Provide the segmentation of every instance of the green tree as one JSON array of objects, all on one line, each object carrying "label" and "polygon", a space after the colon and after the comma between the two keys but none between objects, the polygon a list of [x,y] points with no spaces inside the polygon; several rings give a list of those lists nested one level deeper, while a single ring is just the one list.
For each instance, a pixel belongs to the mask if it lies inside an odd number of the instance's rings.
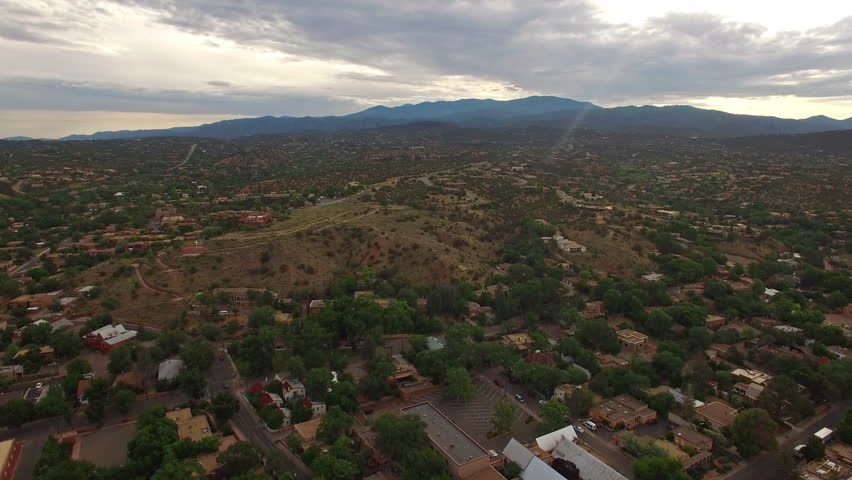
[{"label": "green tree", "polygon": [[72,404],[66,400],[63,390],[56,385],[52,385],[45,394],[45,395],[35,406],[35,411],[38,417],[45,418],[61,416],[70,419],[72,411]]},{"label": "green tree", "polygon": [[835,431],[835,435],[842,441],[846,443],[852,443],[852,409],[848,409],[843,419]]},{"label": "green tree", "polygon": [[132,369],[133,363],[132,353],[130,347],[126,345],[124,345],[110,351],[109,354],[108,370],[114,375],[126,372]]},{"label": "green tree", "polygon": [[321,368],[314,368],[308,371],[305,381],[305,386],[312,399],[321,400],[326,398],[329,386],[333,378],[331,371],[329,369],[320,367]]},{"label": "green tree", "polygon": [[256,469],[261,463],[261,457],[250,442],[241,441],[236,443],[217,456],[218,463],[222,465],[221,470],[222,474],[226,477],[235,477],[241,474]]},{"label": "green tree", "polygon": [[737,448],[740,454],[746,457],[750,457],[762,451],[770,450],[777,447],[776,435],[777,425],[765,410],[756,408],[741,411],[731,427],[731,441]]},{"label": "green tree", "polygon": [[683,470],[682,464],[678,461],[668,457],[662,456],[646,456],[636,460],[633,464],[634,480],[689,480],[690,478]]},{"label": "green tree", "polygon": [[447,395],[452,399],[456,401],[465,402],[471,400],[475,395],[470,375],[466,369],[459,367],[450,369],[447,373]]},{"label": "green tree", "polygon": [[675,381],[680,379],[681,375],[681,371],[684,365],[684,361],[682,359],[671,352],[667,351],[662,351],[655,355],[652,362],[655,369],[658,374],[667,379]]},{"label": "green tree", "polygon": [[808,461],[811,461],[823,458],[825,455],[825,445],[822,440],[814,436],[813,436],[806,442],[805,456]]},{"label": "green tree", "polygon": [[328,444],[332,444],[342,435],[346,434],[350,429],[353,423],[353,418],[339,407],[335,406],[328,410],[325,416],[324,415],[316,434],[317,438]]},{"label": "green tree", "polygon": [[203,340],[195,340],[185,344],[181,350],[180,357],[185,362],[188,369],[197,369],[203,372],[207,370],[213,363],[215,359],[215,353],[213,347],[207,342]]},{"label": "green tree", "polygon": [[85,411],[87,417],[92,421],[99,424],[103,419],[107,403],[111,389],[111,384],[108,380],[100,378],[96,378],[91,380],[89,388],[85,390],[85,395],[88,400],[88,405]]},{"label": "green tree", "polygon": [[207,385],[206,380],[200,370],[196,369],[186,369],[177,377],[177,382],[181,389],[193,398],[199,398],[203,395]]},{"label": "green tree", "polygon": [[568,414],[568,409],[566,405],[557,400],[550,400],[541,405],[541,415],[543,420],[538,429],[541,434],[549,433],[562,428],[565,422],[565,418]]},{"label": "green tree", "polygon": [[655,310],[649,314],[644,326],[653,337],[662,337],[668,335],[670,332],[673,324],[673,320],[671,316],[663,310]]},{"label": "green tree", "polygon": [[674,397],[669,393],[660,393],[651,397],[648,402],[649,407],[656,411],[661,418],[666,418],[670,412],[674,410],[676,403]]},{"label": "green tree", "polygon": [[165,353],[170,355],[178,353],[181,345],[185,339],[185,337],[181,332],[174,330],[166,330],[160,334],[157,340],[157,344]]},{"label": "green tree", "polygon": [[404,468],[402,480],[451,480],[447,470],[446,461],[442,455],[430,448],[422,448],[412,452],[404,464]]},{"label": "green tree", "polygon": [[385,414],[377,419],[372,428],[376,435],[376,445],[379,450],[398,461],[404,460],[407,454],[420,448],[428,447],[429,442],[424,421],[417,415],[395,415]]},{"label": "green tree", "polygon": [[250,314],[248,323],[249,327],[256,330],[264,326],[270,326],[274,325],[274,318],[275,310],[270,306],[263,306],[256,309]]},{"label": "green tree", "polygon": [[591,391],[583,389],[575,391],[566,399],[566,403],[569,410],[570,414],[576,417],[583,417],[587,415],[589,410],[594,404],[594,395]]},{"label": "green tree", "polygon": [[15,398],[0,406],[0,426],[16,428],[23,424],[35,419],[36,412],[33,403],[22,398]]},{"label": "green tree", "polygon": [[516,407],[513,402],[500,399],[495,402],[494,413],[491,423],[494,434],[502,434],[510,431],[514,422],[514,418],[516,411]]},{"label": "green tree", "polygon": [[211,323],[207,323],[202,326],[200,330],[203,337],[210,341],[214,341],[219,340],[222,336],[223,332],[221,327],[215,324]]},{"label": "green tree", "polygon": [[213,396],[211,404],[211,408],[216,418],[222,421],[226,421],[232,418],[235,413],[239,411],[240,405],[238,400],[231,393],[225,392],[220,392]]},{"label": "green tree", "polygon": [[131,391],[125,388],[121,388],[114,393],[112,399],[113,404],[118,411],[122,414],[128,414],[136,400],[136,395]]},{"label": "green tree", "polygon": [[140,478],[149,478],[163,463],[170,445],[178,441],[177,424],[165,417],[165,409],[160,406],[146,408],[139,416],[137,422],[137,432],[135,436],[128,444],[128,471]]}]

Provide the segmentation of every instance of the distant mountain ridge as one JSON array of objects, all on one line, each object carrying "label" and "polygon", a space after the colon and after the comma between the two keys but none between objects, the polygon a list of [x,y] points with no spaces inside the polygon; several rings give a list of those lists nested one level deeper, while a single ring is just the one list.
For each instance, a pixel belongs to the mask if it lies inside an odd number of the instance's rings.
[{"label": "distant mountain ridge", "polygon": [[11,141],[25,141],[34,140],[34,138],[23,136],[14,136],[12,137],[0,138],[0,140]]},{"label": "distant mountain ridge", "polygon": [[153,130],[129,130],[100,132],[90,135],[70,135],[60,140],[92,140],[142,138],[160,136],[183,136],[227,138],[255,135],[286,134],[306,132],[327,132],[382,127],[420,121],[442,121],[468,127],[499,127],[543,124],[568,128],[588,128],[602,130],[727,137],[758,135],[793,134],[852,129],[852,117],[842,120],[819,116],[802,119],[789,119],[767,116],[741,115],[687,106],[631,106],[604,108],[591,103],[550,96],[533,96],[514,100],[468,99],[407,104],[395,107],[377,106],[349,115],[316,117],[269,116],[228,120],[192,127],[181,127]]}]

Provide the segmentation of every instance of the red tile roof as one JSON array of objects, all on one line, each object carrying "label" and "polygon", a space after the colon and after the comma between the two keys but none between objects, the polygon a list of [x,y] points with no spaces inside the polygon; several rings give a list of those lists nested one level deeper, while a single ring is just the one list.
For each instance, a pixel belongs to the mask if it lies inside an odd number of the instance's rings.
[{"label": "red tile roof", "polygon": [[261,382],[257,382],[250,386],[249,391],[252,393],[258,394],[264,391],[264,386]]}]

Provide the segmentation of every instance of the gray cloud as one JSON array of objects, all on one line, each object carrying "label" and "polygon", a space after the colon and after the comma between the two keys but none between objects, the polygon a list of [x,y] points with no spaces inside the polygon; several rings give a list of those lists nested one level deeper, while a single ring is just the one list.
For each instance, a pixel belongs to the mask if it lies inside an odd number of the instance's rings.
[{"label": "gray cloud", "polygon": [[354,111],[360,108],[354,101],[317,95],[312,96],[283,90],[255,90],[224,85],[219,94],[175,89],[160,89],[126,88],[119,85],[92,83],[79,83],[33,78],[0,79],[0,110],[54,110],[77,111],[114,111],[189,114],[236,113],[246,115],[263,115],[285,112],[295,115],[327,115]]},{"label": "gray cloud", "polygon": [[[850,94],[849,61],[852,55],[852,16],[828,26],[804,32],[784,32],[771,35],[760,25],[731,22],[708,14],[669,14],[636,26],[608,24],[596,18],[593,6],[584,1],[515,0],[500,9],[485,1],[450,2],[431,0],[412,2],[380,0],[347,1],[339,0],[292,1],[284,5],[275,0],[250,0],[212,3],[206,0],[139,0],[138,4],[160,11],[162,22],[196,33],[208,33],[245,43],[318,58],[335,58],[388,70],[403,83],[425,75],[467,75],[514,84],[526,89],[605,101],[623,101],[638,97],[669,96],[758,96],[767,94],[824,97]],[[772,80],[778,75],[792,75],[796,80],[780,84]],[[803,70],[824,70],[819,78],[800,75]]]}]

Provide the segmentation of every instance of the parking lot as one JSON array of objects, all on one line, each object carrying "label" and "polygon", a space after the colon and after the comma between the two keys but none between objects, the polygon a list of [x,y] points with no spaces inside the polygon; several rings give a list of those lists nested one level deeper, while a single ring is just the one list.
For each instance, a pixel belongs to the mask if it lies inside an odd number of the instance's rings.
[{"label": "parking lot", "polygon": [[[510,435],[504,435],[494,438],[488,438],[494,411],[494,406],[497,400],[503,398],[512,402],[517,405],[511,398],[505,397],[503,390],[474,376],[473,382],[475,397],[467,402],[456,402],[447,398],[443,390],[419,397],[409,402],[412,404],[426,401],[431,403],[465,431],[485,448],[501,452],[510,439]],[[514,423],[512,427],[512,436],[522,443],[526,443],[535,439],[535,429],[537,424],[522,408],[516,408]]]},{"label": "parking lot", "polygon": [[80,441],[80,459],[89,461],[99,466],[106,467],[123,465],[127,460],[127,444],[136,435],[136,423],[132,422],[105,427],[92,433],[81,436]]}]

